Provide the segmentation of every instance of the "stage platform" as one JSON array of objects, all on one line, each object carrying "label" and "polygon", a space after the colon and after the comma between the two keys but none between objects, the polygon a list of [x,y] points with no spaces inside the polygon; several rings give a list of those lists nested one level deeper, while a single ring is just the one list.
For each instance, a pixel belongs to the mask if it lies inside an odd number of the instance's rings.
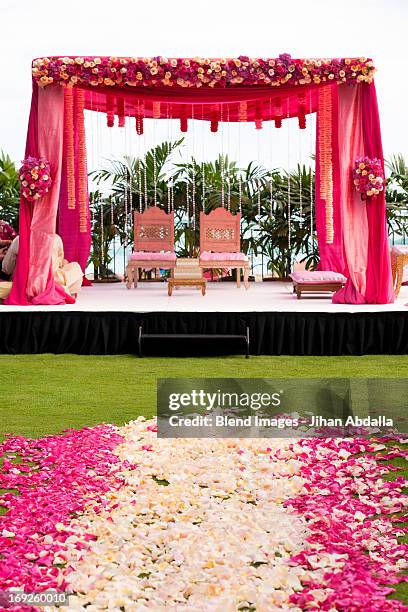
[{"label": "stage platform", "polygon": [[[127,290],[123,283],[99,284],[82,289],[75,304],[63,306],[16,307],[0,305],[0,353],[41,353],[45,352],[91,354],[136,353],[140,325],[145,333],[176,334],[240,334],[250,327],[250,353],[257,354],[335,355],[350,354],[408,354],[408,287],[403,286],[400,295],[393,305],[332,305],[330,295],[296,298],[290,283],[278,282],[251,283],[249,290],[238,289],[234,283],[208,283],[206,296],[196,289],[182,288],[175,290],[172,297],[168,297],[166,282],[158,283],[140,283],[137,289]],[[240,352],[242,348],[212,340],[190,343],[189,347],[179,340],[170,340],[146,347],[146,353],[164,354],[218,354],[228,352]]]}]

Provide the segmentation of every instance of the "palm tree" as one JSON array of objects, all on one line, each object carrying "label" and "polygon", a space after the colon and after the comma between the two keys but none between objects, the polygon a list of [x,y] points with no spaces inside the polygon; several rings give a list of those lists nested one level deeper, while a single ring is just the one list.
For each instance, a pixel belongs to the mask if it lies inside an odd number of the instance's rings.
[{"label": "palm tree", "polygon": [[307,268],[313,267],[317,264],[318,258],[317,243],[315,238],[312,199],[314,192],[314,176],[312,170],[303,165],[298,165],[295,171],[290,172],[278,171],[273,171],[268,178],[268,189],[264,188],[261,194],[261,213],[258,223],[258,243],[260,253],[269,259],[269,269],[280,277],[286,277],[292,270],[292,265],[295,258],[300,255],[300,260],[305,262]]},{"label": "palm tree", "polygon": [[385,162],[390,174],[386,183],[386,200],[387,218],[390,238],[394,241],[395,237],[402,237],[404,244],[408,231],[408,168],[402,155],[398,154],[393,156]]},{"label": "palm tree", "polygon": [[9,156],[2,151],[0,151],[0,218],[2,219],[14,227],[18,231],[19,192],[20,188],[19,181],[18,172],[14,163]]}]

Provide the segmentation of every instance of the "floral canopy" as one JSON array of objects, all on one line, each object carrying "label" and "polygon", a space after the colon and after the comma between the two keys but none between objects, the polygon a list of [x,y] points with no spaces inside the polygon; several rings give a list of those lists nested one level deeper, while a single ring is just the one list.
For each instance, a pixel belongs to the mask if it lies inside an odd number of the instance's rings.
[{"label": "floral canopy", "polygon": [[273,121],[277,130],[288,118],[297,117],[300,129],[305,129],[307,114],[316,113],[316,223],[320,257],[320,269],[341,272],[348,278],[346,286],[335,295],[334,302],[356,304],[393,302],[393,296],[385,212],[384,193],[378,182],[383,178],[370,174],[370,195],[363,202],[355,187],[355,160],[367,159],[369,167],[383,169],[381,137],[377,103],[373,77],[375,69],[370,58],[295,59],[284,53],[277,58],[200,58],[64,56],[37,58],[32,63],[33,91],[26,149],[26,158],[41,159],[49,163],[52,184],[48,191],[34,202],[21,195],[19,256],[11,294],[8,299],[9,304],[61,304],[73,301],[54,281],[51,268],[51,253],[54,234],[58,232],[62,237],[67,260],[78,261],[84,271],[87,264],[91,241],[84,116],[84,109],[105,113],[108,127],[124,127],[126,117],[134,117],[135,137],[143,133],[145,119],[179,119],[181,132],[187,131],[189,118],[208,121],[212,132],[216,132],[220,122],[252,122],[261,130],[263,121]]}]

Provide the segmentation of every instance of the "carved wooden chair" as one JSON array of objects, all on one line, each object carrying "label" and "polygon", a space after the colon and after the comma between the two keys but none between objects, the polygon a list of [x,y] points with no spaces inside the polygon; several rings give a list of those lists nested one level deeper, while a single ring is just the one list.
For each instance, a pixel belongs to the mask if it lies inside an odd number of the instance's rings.
[{"label": "carved wooden chair", "polygon": [[240,224],[241,214],[234,215],[223,207],[220,207],[207,214],[200,212],[200,254],[199,265],[204,270],[218,268],[237,269],[237,287],[240,287],[241,275],[241,269],[243,272],[245,289],[249,289],[249,264],[247,256],[240,249]]},{"label": "carved wooden chair", "polygon": [[404,268],[408,263],[408,245],[393,245],[391,253],[392,275],[395,293],[395,296],[398,297],[401,287],[403,280],[403,272]]},{"label": "carved wooden chair", "polygon": [[174,250],[174,212],[168,213],[157,207],[151,207],[140,213],[135,211],[134,216],[134,249],[126,268],[126,285],[129,290],[132,286],[137,287],[140,271],[144,269],[174,269],[176,265],[176,256]]}]

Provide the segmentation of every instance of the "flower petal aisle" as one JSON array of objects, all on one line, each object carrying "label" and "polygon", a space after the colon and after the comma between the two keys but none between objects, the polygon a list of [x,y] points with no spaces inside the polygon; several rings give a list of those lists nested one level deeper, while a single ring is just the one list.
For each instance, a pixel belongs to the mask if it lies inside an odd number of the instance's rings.
[{"label": "flower petal aisle", "polygon": [[[211,611],[336,610],[369,612],[408,609],[399,601],[386,598],[392,589],[383,586],[401,580],[407,548],[396,540],[404,532],[397,517],[407,500],[402,493],[401,478],[389,483],[381,477],[391,469],[379,462],[382,445],[364,440],[232,440],[157,440],[155,422],[140,419],[120,428],[104,426],[33,442],[19,438],[3,443],[3,453],[15,452],[38,465],[35,472],[30,466],[5,464],[7,485],[18,488],[21,496],[2,495],[9,510],[0,520],[4,527],[1,543],[7,552],[0,562],[0,588],[23,586],[27,589],[63,588],[76,594],[70,598],[69,612],[79,610],[174,611]],[[39,489],[40,504],[49,485],[49,516],[29,514],[27,502],[34,507],[35,491]],[[71,456],[75,436],[84,449],[62,474],[56,467],[66,453]],[[22,543],[28,536],[34,541],[32,557],[25,559]],[[399,443],[385,458],[407,455]],[[17,551],[14,571],[8,575],[6,568]],[[59,495],[57,485],[60,478],[63,485]],[[89,451],[93,439],[94,453]]]}]

